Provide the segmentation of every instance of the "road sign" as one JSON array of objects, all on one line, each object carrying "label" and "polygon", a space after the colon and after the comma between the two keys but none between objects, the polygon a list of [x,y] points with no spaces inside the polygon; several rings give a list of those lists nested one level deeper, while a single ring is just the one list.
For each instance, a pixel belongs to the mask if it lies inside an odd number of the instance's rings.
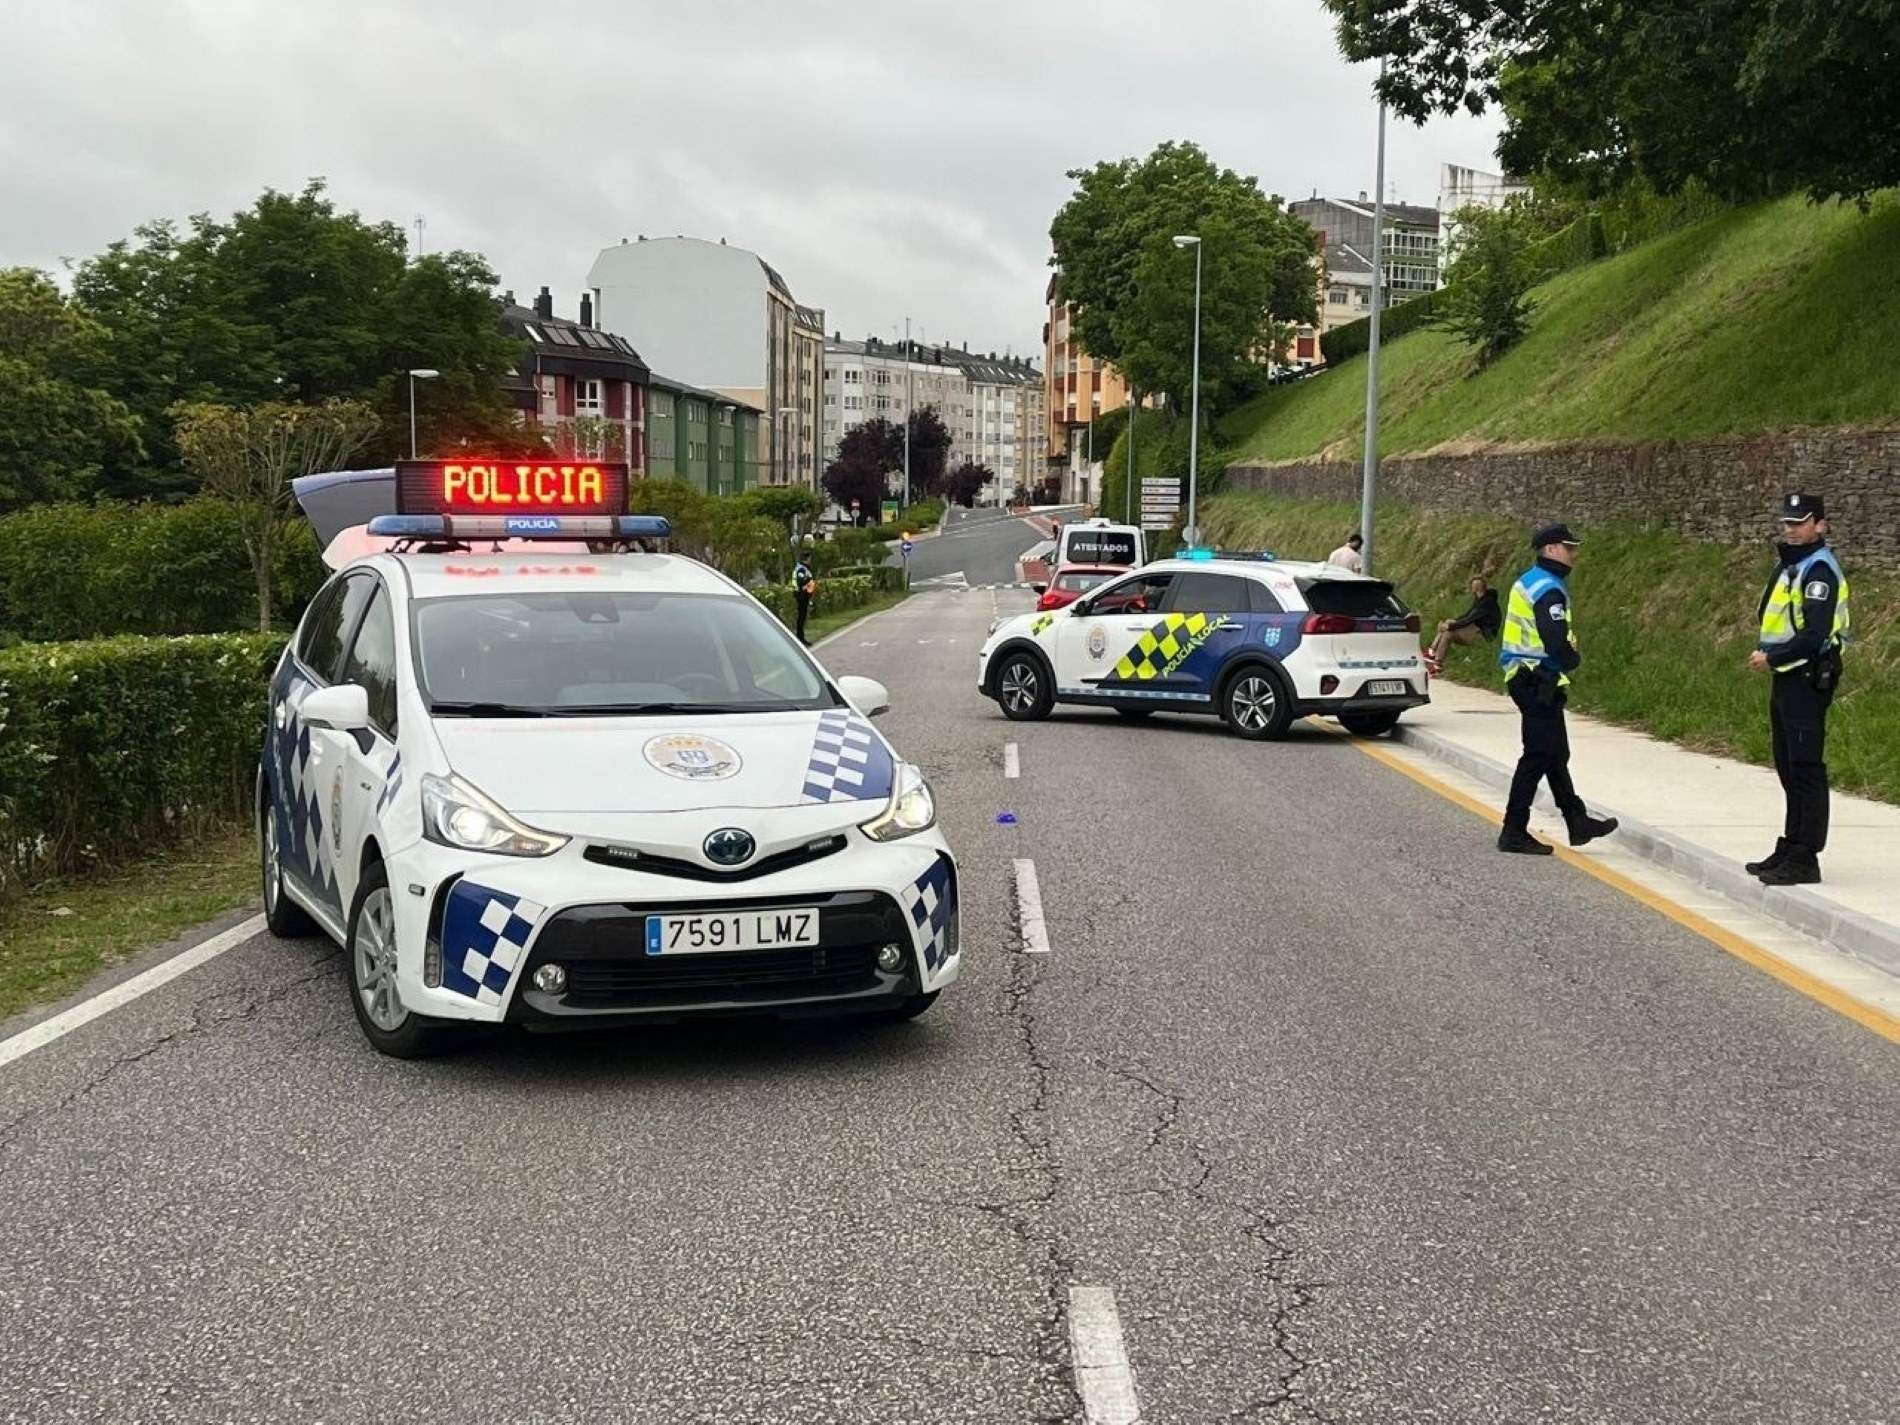
[{"label": "road sign", "polygon": [[914,547],[912,540],[902,540],[900,545],[901,553],[907,557],[912,551]]}]

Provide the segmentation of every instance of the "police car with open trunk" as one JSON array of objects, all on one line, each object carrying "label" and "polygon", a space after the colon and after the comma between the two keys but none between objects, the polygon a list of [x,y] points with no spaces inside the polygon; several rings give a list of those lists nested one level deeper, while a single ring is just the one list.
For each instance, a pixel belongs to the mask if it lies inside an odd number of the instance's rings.
[{"label": "police car with open trunk", "polygon": [[[256,794],[268,924],[282,936],[320,929],[346,947],[351,1001],[366,1037],[382,1052],[408,1056],[438,1047],[452,1026],[512,1022],[545,1029],[723,1013],[917,1015],[958,975],[958,869],[938,829],[930,785],[870,724],[889,699],[873,680],[830,677],[767,610],[723,574],[695,561],[646,548],[667,533],[665,520],[628,516],[482,509],[450,498],[451,511],[388,515],[338,536],[335,549],[361,547],[314,599],[275,672]],[[625,509],[624,468],[592,504]],[[325,490],[299,489],[308,511]]]}]

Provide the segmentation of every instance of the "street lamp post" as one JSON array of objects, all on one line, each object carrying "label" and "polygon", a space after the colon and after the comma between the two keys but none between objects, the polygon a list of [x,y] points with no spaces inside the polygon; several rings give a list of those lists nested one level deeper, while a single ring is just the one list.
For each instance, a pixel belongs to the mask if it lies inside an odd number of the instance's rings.
[{"label": "street lamp post", "polygon": [[[1372,279],[1369,330],[1365,435],[1362,484],[1361,551],[1363,571],[1370,576],[1374,570],[1374,548],[1375,490],[1378,466],[1377,431],[1379,412],[1379,371],[1381,312],[1384,301],[1384,218],[1386,105],[1381,89],[1377,126],[1376,192],[1374,209]],[[1385,63],[1381,60],[1380,79],[1385,77]]]},{"label": "street lamp post", "polygon": [[1172,241],[1179,248],[1193,247],[1196,255],[1193,342],[1190,447],[1190,469],[1188,475],[1188,501],[1187,518],[1183,532],[1186,543],[1191,547],[1198,547],[1199,541],[1196,508],[1198,473],[1198,401],[1202,274],[1202,239],[1197,235],[1176,235]]},{"label": "street lamp post", "polygon": [[408,370],[411,438],[411,460],[416,459],[418,455],[415,383],[418,379],[427,380],[439,377],[440,371],[433,369],[416,368]]}]

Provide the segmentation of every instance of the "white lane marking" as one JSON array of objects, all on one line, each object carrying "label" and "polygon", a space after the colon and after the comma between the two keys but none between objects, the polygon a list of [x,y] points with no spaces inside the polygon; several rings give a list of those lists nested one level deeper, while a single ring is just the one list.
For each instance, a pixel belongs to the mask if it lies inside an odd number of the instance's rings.
[{"label": "white lane marking", "polygon": [[1139,1425],[1140,1413],[1133,1372],[1126,1355],[1113,1291],[1106,1287],[1076,1286],[1070,1287],[1070,1333],[1075,1376],[1089,1425]]},{"label": "white lane marking", "polygon": [[1020,775],[1019,746],[1013,742],[1005,743],[1004,754],[1004,769],[1003,774],[1006,779],[1017,779]]},{"label": "white lane marking", "polygon": [[920,645],[929,645],[933,640],[929,638],[920,638],[915,641]]},{"label": "white lane marking", "polygon": [[1014,862],[1017,896],[1023,951],[1032,954],[1048,954],[1051,948],[1045,923],[1036,870],[1032,859],[1018,858]]},{"label": "white lane marking", "polygon": [[264,931],[264,917],[258,914],[85,1001],[0,1042],[0,1066],[4,1066],[183,975]]},{"label": "white lane marking", "polygon": [[866,648],[875,648],[879,643],[875,640],[861,641],[860,646]]}]

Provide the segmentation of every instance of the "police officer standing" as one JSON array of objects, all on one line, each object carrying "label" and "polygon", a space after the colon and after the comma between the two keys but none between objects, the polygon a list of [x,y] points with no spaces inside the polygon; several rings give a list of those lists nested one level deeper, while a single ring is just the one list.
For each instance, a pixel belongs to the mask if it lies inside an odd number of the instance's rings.
[{"label": "police officer standing", "polygon": [[1814,884],[1821,880],[1817,856],[1825,849],[1829,822],[1829,788],[1824,757],[1826,716],[1842,674],[1842,645],[1849,631],[1849,590],[1841,564],[1826,543],[1828,528],[1822,498],[1795,492],[1784,497],[1779,512],[1779,564],[1761,598],[1759,644],[1748,660],[1752,670],[1772,670],[1770,716],[1774,762],[1786,801],[1784,831],[1771,855],[1745,867],[1767,885]]},{"label": "police officer standing", "polygon": [[801,550],[793,571],[792,578],[796,615],[796,635],[802,644],[810,645],[806,635],[806,625],[809,612],[817,587],[814,573],[808,562],[806,554]]},{"label": "police officer standing", "polygon": [[1535,562],[1512,586],[1503,625],[1499,658],[1507,691],[1520,711],[1523,749],[1512,780],[1502,829],[1497,844],[1501,852],[1549,856],[1551,847],[1529,835],[1530,809],[1540,781],[1546,781],[1566,822],[1571,846],[1580,846],[1617,829],[1616,819],[1592,817],[1575,791],[1568,771],[1569,749],[1564,714],[1569,676],[1581,663],[1567,583],[1581,540],[1564,524],[1541,527],[1530,540],[1537,554]]}]

